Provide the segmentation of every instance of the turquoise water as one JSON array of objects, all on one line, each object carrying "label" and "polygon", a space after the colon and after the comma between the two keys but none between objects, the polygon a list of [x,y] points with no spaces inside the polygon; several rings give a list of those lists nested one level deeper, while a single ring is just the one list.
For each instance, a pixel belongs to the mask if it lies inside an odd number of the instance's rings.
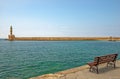
[{"label": "turquoise water", "polygon": [[[14,41],[0,40],[0,79],[28,79],[28,78],[44,74],[51,73],[52,73],[63,70],[84,65],[88,62],[92,61],[95,56],[105,55],[107,54],[116,53],[120,54],[120,42],[101,41]],[[117,58],[120,59],[120,56]]]}]

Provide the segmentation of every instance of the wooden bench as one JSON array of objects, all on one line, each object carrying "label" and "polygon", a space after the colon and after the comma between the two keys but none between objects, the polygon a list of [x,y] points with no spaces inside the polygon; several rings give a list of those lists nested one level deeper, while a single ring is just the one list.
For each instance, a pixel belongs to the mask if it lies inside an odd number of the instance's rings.
[{"label": "wooden bench", "polygon": [[91,62],[87,64],[90,66],[89,71],[93,71],[92,70],[97,72],[97,75],[99,73],[98,70],[98,65],[100,64],[107,63],[107,68],[108,66],[108,65],[113,66],[115,69],[116,65],[116,59],[118,55],[119,54],[110,54],[108,55],[96,57],[94,58],[94,62]]}]

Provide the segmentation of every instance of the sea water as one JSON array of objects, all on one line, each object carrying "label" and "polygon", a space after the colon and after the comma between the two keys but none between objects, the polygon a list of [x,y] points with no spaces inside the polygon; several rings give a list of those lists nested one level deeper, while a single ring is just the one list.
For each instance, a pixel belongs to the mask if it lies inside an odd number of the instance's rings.
[{"label": "sea water", "polygon": [[[31,77],[37,76],[50,73],[54,73],[60,71],[84,65],[88,62],[93,61],[94,57],[109,54],[116,53],[120,54],[120,42],[106,41],[14,41],[0,40],[0,79],[27,79]],[[118,59],[120,59],[120,56],[118,56]]]}]

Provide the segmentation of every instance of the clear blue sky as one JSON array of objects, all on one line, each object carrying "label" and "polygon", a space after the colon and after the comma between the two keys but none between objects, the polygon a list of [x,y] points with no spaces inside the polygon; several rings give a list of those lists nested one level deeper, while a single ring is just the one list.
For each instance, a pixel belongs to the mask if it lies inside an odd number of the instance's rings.
[{"label": "clear blue sky", "polygon": [[71,37],[84,36],[120,36],[120,0],[0,0],[0,38],[7,38],[9,31],[10,26],[12,25],[13,27],[14,34],[17,36],[65,36]]}]

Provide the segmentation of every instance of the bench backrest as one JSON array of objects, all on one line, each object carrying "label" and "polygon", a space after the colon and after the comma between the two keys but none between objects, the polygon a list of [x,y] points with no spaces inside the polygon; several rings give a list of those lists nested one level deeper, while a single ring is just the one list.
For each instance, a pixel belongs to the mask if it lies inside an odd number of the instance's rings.
[{"label": "bench backrest", "polygon": [[103,56],[95,57],[94,62],[96,62],[98,64],[106,63],[107,62],[111,62],[112,60],[112,62],[116,61],[116,59],[118,55],[119,54],[112,54]]}]

